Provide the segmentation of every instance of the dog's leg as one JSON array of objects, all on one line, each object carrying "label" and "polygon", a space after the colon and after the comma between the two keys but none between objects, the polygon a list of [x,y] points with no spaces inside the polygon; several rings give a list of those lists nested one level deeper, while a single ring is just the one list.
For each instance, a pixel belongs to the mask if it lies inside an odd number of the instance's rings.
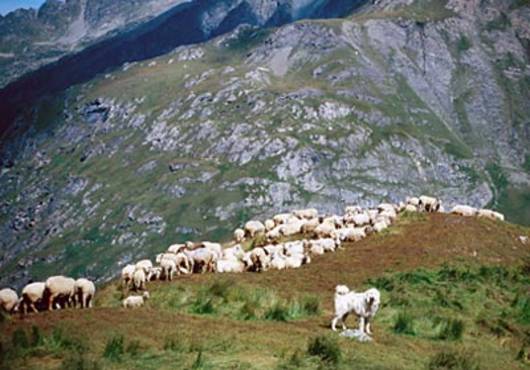
[{"label": "dog's leg", "polygon": [[366,329],[366,333],[370,335],[372,334],[370,318],[368,316],[366,319],[365,325]]},{"label": "dog's leg", "polygon": [[331,326],[331,327],[333,331],[337,331],[336,328],[336,324],[339,318],[336,316],[332,319]]},{"label": "dog's leg", "polygon": [[346,324],[345,323],[346,320],[349,314],[350,313],[347,313],[341,318],[342,328],[344,330],[348,329],[347,328]]},{"label": "dog's leg", "polygon": [[365,325],[365,318],[361,316],[359,319],[359,331],[362,333],[364,333]]}]

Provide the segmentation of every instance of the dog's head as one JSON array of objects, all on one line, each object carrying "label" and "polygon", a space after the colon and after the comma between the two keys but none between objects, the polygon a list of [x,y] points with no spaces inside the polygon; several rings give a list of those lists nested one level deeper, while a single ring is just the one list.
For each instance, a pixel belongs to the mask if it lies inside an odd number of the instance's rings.
[{"label": "dog's head", "polygon": [[371,309],[371,307],[375,304],[373,303],[378,303],[380,299],[380,294],[378,290],[373,288],[368,290],[365,293],[365,302],[368,308]]},{"label": "dog's head", "polygon": [[336,296],[337,295],[344,295],[350,292],[349,288],[345,285],[337,285],[335,289]]}]

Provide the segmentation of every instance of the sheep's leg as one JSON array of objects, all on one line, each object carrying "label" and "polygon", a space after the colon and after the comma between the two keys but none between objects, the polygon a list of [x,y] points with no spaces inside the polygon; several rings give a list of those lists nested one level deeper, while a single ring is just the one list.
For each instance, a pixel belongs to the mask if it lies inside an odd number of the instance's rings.
[{"label": "sheep's leg", "polygon": [[88,306],[89,301],[89,297],[88,294],[83,293],[82,302],[82,308],[87,308]]},{"label": "sheep's leg", "polygon": [[51,294],[50,295],[48,303],[48,311],[52,311],[53,309],[53,305],[55,297],[55,295]]},{"label": "sheep's leg", "polygon": [[93,306],[93,298],[91,295],[88,300],[88,308],[92,308]]},{"label": "sheep's leg", "polygon": [[359,331],[362,333],[364,333],[365,327],[365,318],[361,316],[359,320]]}]

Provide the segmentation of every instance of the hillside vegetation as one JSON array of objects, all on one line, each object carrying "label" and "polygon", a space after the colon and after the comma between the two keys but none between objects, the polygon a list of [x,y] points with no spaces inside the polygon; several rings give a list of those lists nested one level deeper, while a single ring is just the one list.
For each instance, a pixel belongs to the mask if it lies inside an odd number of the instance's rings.
[{"label": "hillside vegetation", "polygon": [[[439,214],[427,215],[402,215],[397,224],[381,234],[374,235],[336,252],[315,258],[312,263],[296,270],[271,271],[260,273],[189,275],[170,282],[153,282],[148,285],[152,298],[143,309],[126,310],[119,307],[123,292],[118,282],[111,282],[98,290],[95,308],[83,311],[70,309],[29,315],[25,317],[2,317],[1,362],[3,368],[46,369],[132,369],[315,369],[320,368],[367,369],[523,369],[528,367],[530,344],[530,299],[528,294],[530,246],[521,241],[520,236],[530,236],[529,228],[487,220]],[[358,290],[374,286],[382,291],[382,306],[374,321],[374,343],[360,343],[340,337],[329,329],[334,287],[343,282]],[[347,324],[355,326],[355,319],[350,317]]]}]

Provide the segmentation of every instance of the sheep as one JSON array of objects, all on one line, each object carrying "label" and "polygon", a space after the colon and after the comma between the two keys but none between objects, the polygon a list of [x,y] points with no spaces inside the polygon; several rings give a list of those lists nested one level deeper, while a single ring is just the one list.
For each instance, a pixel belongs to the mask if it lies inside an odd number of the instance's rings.
[{"label": "sheep", "polygon": [[38,312],[37,307],[44,303],[44,294],[46,286],[45,282],[36,282],[28,284],[24,287],[21,294],[21,298],[19,302],[19,311],[22,313],[27,314],[28,306],[34,312]]},{"label": "sheep", "polygon": [[244,226],[244,228],[247,234],[252,238],[258,234],[261,233],[265,232],[265,226],[259,221],[248,221]]},{"label": "sheep", "polygon": [[146,277],[146,281],[160,280],[161,277],[163,272],[162,267],[158,266],[154,266],[156,267],[151,268],[148,273]]},{"label": "sheep", "polygon": [[312,254],[323,254],[326,252],[334,252],[336,248],[340,246],[340,240],[336,239],[328,238],[324,238],[322,239],[312,240],[308,241],[308,247]]},{"label": "sheep", "polygon": [[303,265],[305,264],[309,264],[311,261],[310,256],[307,254],[293,254],[295,255],[286,256],[284,259],[286,267],[287,268],[295,268],[293,269],[299,268]]},{"label": "sheep", "polygon": [[176,254],[180,252],[186,248],[186,245],[184,244],[174,244],[169,247],[168,247],[167,251],[168,253],[172,253]]},{"label": "sheep", "polygon": [[345,214],[349,214],[353,215],[359,213],[360,213],[363,211],[362,207],[358,206],[347,206],[345,209]]},{"label": "sheep", "polygon": [[135,290],[145,290],[145,286],[147,278],[147,275],[144,270],[145,269],[139,268],[134,271],[132,282],[134,291]]},{"label": "sheep", "polygon": [[128,287],[130,282],[132,282],[132,278],[134,273],[136,269],[135,265],[129,264],[122,269],[121,278],[122,276],[122,286],[124,287]]},{"label": "sheep", "polygon": [[235,230],[233,234],[234,240],[238,243],[240,243],[244,241],[245,237],[245,232],[243,229],[239,228]]},{"label": "sheep", "polygon": [[396,210],[394,205],[389,203],[380,203],[377,208],[380,213],[387,211],[392,212],[390,211],[394,211],[395,212]]},{"label": "sheep", "polygon": [[281,225],[279,225],[268,231],[267,230],[266,236],[268,241],[276,241],[280,239],[282,235],[282,229],[283,225],[279,224]]},{"label": "sheep", "polygon": [[344,217],[333,215],[334,216],[330,216],[323,219],[321,224],[323,224],[327,223],[335,226],[335,228],[340,228],[344,226]]},{"label": "sheep", "polygon": [[285,251],[285,255],[287,256],[291,256],[301,254],[303,254],[305,250],[304,245],[305,245],[305,241],[295,241],[291,242],[287,242],[283,244],[283,250]]},{"label": "sheep", "polygon": [[193,260],[194,270],[196,272],[202,273],[209,272],[215,272],[215,265],[217,258],[218,260],[216,253],[206,247],[202,247],[189,252],[189,256]]},{"label": "sheep", "polygon": [[250,258],[252,263],[251,265],[253,269],[254,272],[260,272],[268,270],[268,269],[270,265],[270,258],[266,253],[264,249],[260,247],[257,247],[250,251]]},{"label": "sheep", "polygon": [[348,228],[341,229],[337,231],[338,237],[341,241],[351,241],[356,242],[361,240],[365,238],[366,236],[365,228],[352,227],[348,227]]},{"label": "sheep", "polygon": [[451,213],[454,214],[468,217],[475,216],[477,212],[476,208],[465,205],[457,205],[452,208]]},{"label": "sheep", "polygon": [[147,274],[150,268],[154,267],[153,266],[152,262],[148,259],[143,259],[145,260],[138,261],[135,265],[136,269],[143,269],[144,273]]},{"label": "sheep", "polygon": [[177,267],[175,261],[172,259],[167,258],[163,258],[160,262],[160,266],[162,269],[162,273],[165,279],[171,281],[173,280],[173,276],[177,271]]},{"label": "sheep", "polygon": [[311,209],[294,210],[292,213],[293,215],[302,220],[303,219],[308,219],[306,220],[317,218],[318,216],[318,210],[313,208],[309,208]]},{"label": "sheep", "polygon": [[216,271],[219,273],[229,273],[227,272],[239,273],[244,272],[245,268],[245,264],[242,262],[238,260],[230,259],[221,259],[216,261]]},{"label": "sheep", "polygon": [[346,224],[352,224],[356,226],[362,226],[370,224],[370,218],[367,212],[363,212],[365,213],[347,214],[344,216],[344,220]]},{"label": "sheep", "polygon": [[286,224],[286,223],[290,222],[297,217],[290,213],[281,213],[283,214],[278,214],[273,217],[273,221],[274,221],[276,225]]},{"label": "sheep", "polygon": [[272,255],[270,264],[271,268],[278,270],[282,270],[286,268],[286,264],[285,257],[280,252],[276,252]]},{"label": "sheep", "polygon": [[430,212],[437,212],[441,205],[440,201],[433,197],[423,195],[419,197],[419,202],[418,206],[421,211]]},{"label": "sheep", "polygon": [[95,284],[91,281],[84,278],[80,278],[75,281],[74,288],[74,295],[76,306],[79,302],[81,308],[92,308],[93,304],[93,300],[96,290]]},{"label": "sheep", "polygon": [[416,197],[407,197],[406,199],[406,203],[415,207],[418,207],[420,204],[420,199]]},{"label": "sheep", "polygon": [[373,288],[361,293],[350,291],[348,287],[344,285],[337,285],[335,291],[335,296],[334,300],[335,308],[335,315],[331,323],[331,327],[333,331],[336,331],[336,325],[340,320],[343,330],[347,329],[345,322],[348,315],[352,313],[359,317],[359,330],[361,333],[372,334],[370,321],[377,312],[380,304],[380,293],[377,289]]},{"label": "sheep", "polygon": [[201,243],[201,247],[203,247],[209,250],[213,253],[214,253],[217,259],[221,258],[223,253],[223,249],[221,245],[222,244],[205,241]]},{"label": "sheep", "polygon": [[327,222],[323,222],[315,228],[314,232],[318,238],[324,238],[335,237],[336,233],[336,230],[335,223]]},{"label": "sheep", "polygon": [[416,212],[418,211],[417,207],[411,204],[407,204],[404,209],[404,211],[409,212]]},{"label": "sheep", "polygon": [[377,221],[373,226],[373,231],[378,233],[388,228],[389,224],[383,220],[379,221]]},{"label": "sheep", "polygon": [[283,236],[292,236],[301,233],[303,224],[306,222],[296,219],[280,226],[280,231]]},{"label": "sheep", "polygon": [[145,301],[149,299],[150,297],[149,292],[145,291],[141,296],[136,295],[132,296],[128,296],[127,298],[122,301],[122,304],[123,308],[136,308],[141,307],[144,305]]},{"label": "sheep", "polygon": [[241,245],[239,244],[229,248],[224,249],[222,253],[222,258],[224,259],[239,260],[243,257],[244,253],[244,251]]},{"label": "sheep", "polygon": [[66,305],[71,306],[72,302],[73,304],[74,292],[75,280],[64,276],[52,276],[46,280],[45,285],[45,292],[44,294],[48,300],[47,302],[48,310],[52,312],[54,305],[57,309],[57,307],[62,304],[63,309]]},{"label": "sheep", "polygon": [[17,293],[13,290],[9,288],[5,288],[1,290],[0,291],[0,308],[4,310],[5,312],[10,313],[14,311],[16,307],[19,300]]},{"label": "sheep", "polygon": [[487,209],[480,209],[479,211],[478,209],[477,216],[479,217],[490,218],[488,219],[504,221],[505,219],[504,215],[498,212]]},{"label": "sheep", "polygon": [[265,229],[266,231],[270,231],[271,230],[276,226],[275,222],[271,219],[266,219],[264,223]]},{"label": "sheep", "polygon": [[314,219],[307,220],[303,223],[301,231],[304,234],[308,234],[313,233],[320,223],[319,219],[317,218],[312,218]]},{"label": "sheep", "polygon": [[284,245],[282,244],[272,245],[270,244],[263,247],[263,248],[268,255],[272,255],[275,253],[283,253],[284,251]]}]

